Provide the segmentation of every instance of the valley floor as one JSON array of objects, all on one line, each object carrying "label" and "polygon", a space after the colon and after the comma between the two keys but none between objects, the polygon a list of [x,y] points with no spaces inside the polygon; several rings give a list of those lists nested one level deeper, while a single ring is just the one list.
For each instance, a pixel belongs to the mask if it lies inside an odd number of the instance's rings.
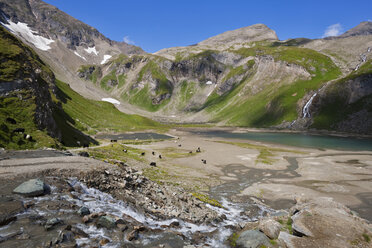
[{"label": "valley floor", "polygon": [[[100,139],[101,145],[84,149],[95,159],[78,156],[67,156],[82,150],[60,151],[49,150],[27,151],[1,151],[0,156],[0,176],[2,183],[0,193],[5,197],[0,197],[0,217],[7,214],[7,202],[12,190],[21,182],[34,177],[42,178],[51,185],[60,185],[52,189],[52,199],[58,199],[56,207],[69,209],[59,215],[78,227],[84,227],[78,217],[65,217],[66,213],[72,213],[79,206],[76,202],[71,205],[70,198],[60,194],[66,194],[87,204],[99,196],[93,194],[87,197],[76,188],[72,189],[67,182],[73,176],[90,186],[112,195],[117,199],[129,202],[140,211],[135,215],[144,218],[161,218],[175,216],[182,220],[198,223],[199,232],[181,231],[187,228],[195,228],[190,224],[178,223],[176,227],[155,222],[152,226],[146,221],[147,228],[138,227],[133,217],[123,216],[125,223],[131,223],[123,232],[115,231],[109,238],[110,242],[128,239],[130,233],[135,232],[144,242],[150,240],[159,231],[160,225],[163,234],[157,241],[161,243],[175,240],[174,247],[181,247],[188,244],[207,244],[212,245],[221,242],[219,246],[232,245],[236,241],[226,242],[227,237],[241,228],[245,231],[251,224],[241,226],[241,221],[248,223],[267,215],[284,214],[285,221],[292,212],[288,210],[305,201],[318,201],[322,213],[333,213],[334,209],[325,211],[328,203],[324,203],[324,197],[329,197],[355,211],[347,216],[337,217],[339,222],[329,228],[338,228],[349,221],[361,230],[342,238],[363,246],[353,247],[369,247],[368,222],[372,222],[372,151],[361,152],[302,148],[253,141],[200,136],[197,129],[179,128],[168,131],[173,139],[145,141],[137,140],[112,142]],[[32,200],[33,207],[40,215],[50,207],[47,200]],[[8,242],[1,234],[6,228],[0,227],[0,243],[7,244],[30,244],[33,239],[24,243],[15,240],[10,237]],[[290,235],[293,242],[316,242],[309,236],[307,240]],[[338,233],[348,233],[347,226],[329,239],[338,243]],[[272,247],[277,247],[278,238],[271,239]],[[283,228],[292,234],[288,222]],[[368,221],[353,218],[355,213]],[[86,231],[90,235],[94,227],[90,226]],[[76,236],[76,242],[87,241]],[[26,213],[20,216],[20,223],[24,220]],[[43,231],[39,230],[36,235],[43,236]],[[344,209],[332,202],[335,208]],[[136,243],[138,248],[146,243]],[[110,198],[110,204],[117,203]],[[218,235],[213,231],[221,229]],[[157,166],[149,166],[152,161]],[[109,213],[109,208],[101,208]],[[105,231],[100,237],[108,235]],[[94,242],[102,242],[96,238]]]}]

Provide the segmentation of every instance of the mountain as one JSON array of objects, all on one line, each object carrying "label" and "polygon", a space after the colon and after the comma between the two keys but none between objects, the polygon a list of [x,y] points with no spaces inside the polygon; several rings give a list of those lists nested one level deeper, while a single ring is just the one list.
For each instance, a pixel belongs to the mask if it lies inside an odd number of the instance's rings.
[{"label": "mountain", "polygon": [[245,27],[230,31],[227,31],[223,33],[207,39],[196,44],[186,47],[178,47],[162,49],[154,54],[165,57],[169,59],[174,59],[178,53],[191,53],[200,52],[204,50],[225,50],[229,48],[239,48],[249,46],[248,43],[256,41],[277,41],[278,39],[276,33],[265,25],[263,24],[257,24]]},{"label": "mountain", "polygon": [[145,53],[141,48],[122,42],[113,41],[107,38],[94,28],[72,17],[53,6],[46,3],[40,0],[16,0],[12,1],[4,0],[0,0],[0,21],[6,28],[27,44],[34,48],[38,54],[52,69],[58,78],[68,83],[82,94],[97,99],[101,98],[99,92],[84,86],[84,82],[81,82],[76,76],[76,68],[84,64],[99,64],[104,63],[113,56],[120,54],[143,54]]},{"label": "mountain", "polygon": [[[130,56],[118,56],[104,65],[95,65],[80,67],[78,75],[82,78],[91,82],[122,101],[142,109],[143,114],[167,121],[182,122],[213,122],[219,125],[289,128],[294,129],[320,128],[350,132],[371,133],[366,124],[355,127],[355,123],[345,122],[354,113],[362,113],[370,110],[359,105],[351,106],[360,99],[370,95],[368,77],[357,75],[362,71],[368,75],[371,56],[372,38],[368,35],[359,35],[332,40],[326,39],[313,40],[301,38],[284,41],[277,40],[275,32],[263,25],[259,24],[218,35],[192,46],[164,49],[154,54]],[[337,94],[353,95],[351,102],[347,96],[345,108],[350,110],[341,118],[330,117],[327,122],[323,122],[326,105],[335,106],[339,104],[328,90],[349,76],[355,78]]]},{"label": "mountain", "polygon": [[85,133],[93,134],[103,130],[123,131],[161,127],[158,123],[143,117],[134,115],[127,115],[117,110],[111,103],[94,101],[84,98],[72,90],[69,85],[57,80],[49,66],[43,62],[33,49],[26,45],[3,27],[0,25],[0,146],[9,149],[33,149],[45,147],[79,146],[98,143]]},{"label": "mountain", "polygon": [[341,38],[344,38],[352,36],[368,35],[372,35],[372,23],[371,21],[367,21],[361,23],[355,27],[349,30],[343,34],[337,37]]},{"label": "mountain", "polygon": [[[35,47],[35,51],[51,68],[58,78],[66,82],[79,93],[93,99],[100,99],[105,96],[117,98],[122,103],[117,106],[122,112],[139,114],[154,119],[169,122],[193,123],[210,122],[220,125],[278,128],[305,130],[310,128],[325,129],[347,132],[372,133],[368,125],[370,118],[370,88],[372,35],[370,33],[370,22],[363,23],[336,38],[314,39],[299,38],[279,41],[275,32],[263,24],[257,24],[223,33],[190,46],[163,49],[153,54],[144,53],[142,49],[123,43],[111,41],[91,27],[39,0],[20,0],[9,2],[0,0],[0,9],[3,15],[2,24],[27,43]],[[335,114],[337,106],[342,106],[343,112],[339,115]]]}]

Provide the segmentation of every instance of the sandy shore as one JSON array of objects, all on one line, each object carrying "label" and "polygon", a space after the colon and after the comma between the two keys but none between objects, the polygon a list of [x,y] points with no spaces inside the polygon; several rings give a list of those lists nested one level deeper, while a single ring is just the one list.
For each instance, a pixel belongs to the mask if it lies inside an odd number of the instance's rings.
[{"label": "sandy shore", "polygon": [[[257,197],[267,204],[274,208],[289,207],[295,198],[315,198],[323,196],[331,197],[337,201],[346,205],[357,212],[363,217],[372,221],[372,158],[372,152],[365,152],[330,150],[322,150],[269,144],[261,142],[234,139],[210,138],[195,135],[183,130],[170,130],[170,134],[179,138],[174,140],[170,140],[135,146],[147,151],[146,156],[147,161],[156,161],[159,168],[167,172],[171,176],[163,180],[171,180],[192,189],[193,187],[207,191],[208,187],[226,184],[229,188],[236,181],[236,192],[235,199],[244,199],[248,197]],[[273,155],[269,157],[274,162],[268,163],[263,163],[258,159],[260,155],[260,149],[240,147],[235,143],[246,143],[260,147],[265,146]],[[157,154],[163,154],[162,160],[152,154],[152,150]],[[233,142],[234,144],[219,143],[220,141]],[[200,153],[195,152],[198,147],[202,148]],[[294,164],[290,164],[288,158],[292,158]],[[274,149],[284,149],[288,151],[278,151]],[[202,159],[206,160],[206,164],[202,163]],[[242,189],[241,185],[247,186]]]}]

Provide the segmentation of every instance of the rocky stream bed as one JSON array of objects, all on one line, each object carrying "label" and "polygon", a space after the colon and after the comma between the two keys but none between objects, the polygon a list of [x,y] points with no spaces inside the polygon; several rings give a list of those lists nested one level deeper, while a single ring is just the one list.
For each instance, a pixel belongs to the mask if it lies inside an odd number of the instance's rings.
[{"label": "rocky stream bed", "polygon": [[218,202],[186,192],[182,188],[172,185],[155,183],[143,176],[141,172],[120,163],[118,165],[86,171],[80,171],[71,169],[61,170],[52,169],[2,180],[0,187],[0,247],[361,247],[371,247],[372,227],[368,222],[360,218],[349,209],[329,198],[307,199],[296,199],[298,203],[288,210],[273,210],[256,199],[250,198],[243,202],[232,202],[230,197],[222,198]]}]

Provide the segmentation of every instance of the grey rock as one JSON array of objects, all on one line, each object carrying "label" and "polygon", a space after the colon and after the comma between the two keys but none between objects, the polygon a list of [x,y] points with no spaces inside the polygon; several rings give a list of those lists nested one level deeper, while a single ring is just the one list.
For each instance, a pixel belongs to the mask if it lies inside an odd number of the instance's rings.
[{"label": "grey rock", "polygon": [[258,227],[260,231],[262,231],[265,235],[271,239],[276,239],[279,235],[281,228],[281,224],[274,220],[270,219],[264,219],[262,220],[261,220]]},{"label": "grey rock", "polygon": [[52,229],[55,226],[59,224],[61,224],[64,222],[58,218],[50,218],[52,219],[48,219],[44,227],[47,231]]},{"label": "grey rock", "polygon": [[285,232],[280,232],[279,237],[278,235],[278,240],[282,241],[286,246],[288,248],[293,248],[295,247],[294,243],[294,239],[295,240],[299,238],[297,237]]},{"label": "grey rock", "polygon": [[78,155],[84,157],[89,157],[90,156],[88,152],[84,151],[80,152],[79,151]]},{"label": "grey rock", "polygon": [[236,242],[236,244],[238,247],[247,248],[257,248],[263,246],[270,246],[270,241],[266,236],[266,235],[261,232],[257,230],[250,230],[242,232]]},{"label": "grey rock", "polygon": [[19,194],[30,197],[45,195],[46,193],[50,192],[50,187],[42,181],[39,179],[32,179],[23,183],[13,190],[13,193]]},{"label": "grey rock", "polygon": [[22,206],[21,202],[13,200],[12,198],[0,198],[0,226],[9,224],[10,222],[15,220],[17,219],[16,214],[24,210],[23,206]]},{"label": "grey rock", "polygon": [[90,214],[90,210],[86,207],[85,206],[81,207],[78,211],[78,214],[81,216],[89,215]]},{"label": "grey rock", "polygon": [[308,229],[309,224],[308,222],[309,220],[308,216],[311,216],[311,213],[310,213],[305,210],[300,212],[299,212],[291,217],[293,222],[292,225],[293,231],[302,236],[304,236],[313,237],[313,236],[312,232]]},{"label": "grey rock", "polygon": [[108,229],[115,228],[116,226],[116,220],[113,218],[109,216],[102,216],[98,219],[97,224],[97,226],[100,227],[104,227]]}]

